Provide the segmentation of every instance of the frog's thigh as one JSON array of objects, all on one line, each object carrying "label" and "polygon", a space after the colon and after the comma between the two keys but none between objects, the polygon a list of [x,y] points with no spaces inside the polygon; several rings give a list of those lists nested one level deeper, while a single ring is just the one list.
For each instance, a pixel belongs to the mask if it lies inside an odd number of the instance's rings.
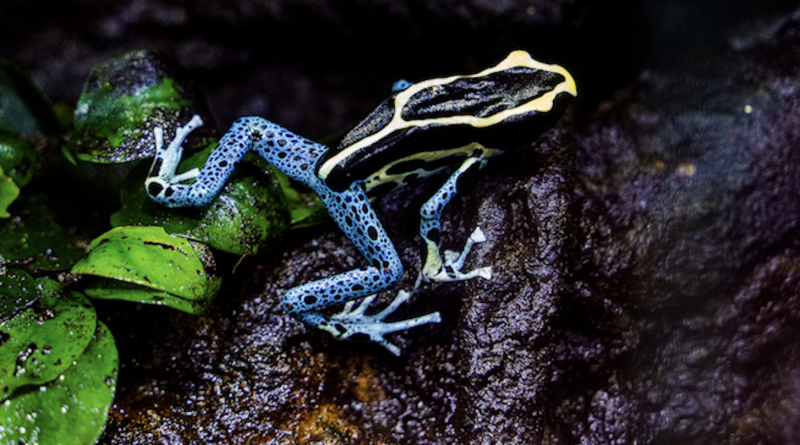
[{"label": "frog's thigh", "polygon": [[423,276],[429,279],[439,274],[444,266],[440,250],[441,232],[441,225],[440,221],[442,213],[445,207],[458,192],[462,180],[481,168],[486,164],[486,158],[481,156],[467,158],[460,166],[447,180],[444,184],[422,207],[420,211],[421,222],[420,227],[420,234],[426,245],[426,256],[425,263],[421,272]]},{"label": "frog's thigh", "polygon": [[359,299],[390,288],[402,277],[403,268],[399,255],[371,206],[361,186],[354,187],[345,192],[324,194],[326,207],[334,220],[367,260],[369,266],[365,268],[355,269],[327,278],[305,284],[289,290],[284,298],[284,305],[289,313],[294,315],[330,305]]}]

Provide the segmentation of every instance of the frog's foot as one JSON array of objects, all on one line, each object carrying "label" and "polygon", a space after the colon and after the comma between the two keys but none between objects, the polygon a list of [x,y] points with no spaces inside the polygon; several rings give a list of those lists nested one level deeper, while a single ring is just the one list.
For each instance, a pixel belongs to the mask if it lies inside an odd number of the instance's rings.
[{"label": "frog's foot", "polygon": [[390,304],[380,312],[373,315],[365,314],[370,305],[375,300],[375,295],[367,297],[353,310],[354,301],[348,302],[340,313],[332,315],[327,323],[319,325],[319,328],[329,332],[338,339],[345,339],[357,336],[366,336],[372,341],[382,346],[397,357],[401,352],[399,347],[391,343],[384,338],[385,334],[404,330],[425,324],[442,322],[439,311],[411,319],[394,322],[384,322],[383,320],[409,299],[412,294],[402,289]]},{"label": "frog's foot", "polygon": [[445,282],[462,281],[480,277],[487,279],[491,279],[492,275],[492,269],[490,266],[478,268],[468,272],[461,272],[468,254],[476,243],[481,243],[486,241],[485,233],[480,228],[476,228],[470,236],[461,252],[449,250],[444,250],[444,260],[438,254],[438,248],[432,255],[429,251],[428,257],[417,281],[417,287],[423,282]]},{"label": "frog's foot", "polygon": [[154,128],[154,133],[156,150],[154,162],[145,184],[145,188],[151,195],[156,196],[168,190],[170,185],[185,182],[195,178],[200,174],[198,167],[177,175],[175,172],[181,160],[183,152],[182,144],[192,131],[202,126],[203,122],[199,115],[195,115],[185,126],[177,128],[174,139],[164,149],[163,130],[162,126]]}]

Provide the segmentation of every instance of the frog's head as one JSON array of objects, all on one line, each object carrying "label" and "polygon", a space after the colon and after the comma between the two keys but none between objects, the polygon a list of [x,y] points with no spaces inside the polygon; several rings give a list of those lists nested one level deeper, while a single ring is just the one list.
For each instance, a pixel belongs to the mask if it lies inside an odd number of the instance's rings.
[{"label": "frog's head", "polygon": [[366,178],[377,166],[386,165],[399,159],[427,152],[439,152],[454,147],[464,147],[475,144],[502,151],[510,151],[526,146],[552,126],[577,94],[576,82],[564,67],[535,61],[526,51],[513,51],[499,64],[472,75],[459,75],[427,80],[397,88],[395,93],[345,136],[335,150],[331,150],[320,165],[319,174],[333,188],[343,188],[353,181]]}]

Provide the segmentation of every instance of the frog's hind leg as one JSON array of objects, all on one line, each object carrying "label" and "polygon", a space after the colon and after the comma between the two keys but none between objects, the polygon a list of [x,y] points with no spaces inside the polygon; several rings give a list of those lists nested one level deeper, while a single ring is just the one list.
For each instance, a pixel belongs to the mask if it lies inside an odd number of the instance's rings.
[{"label": "frog's hind leg", "polygon": [[485,233],[477,227],[470,236],[461,252],[446,250],[442,256],[440,243],[441,233],[441,216],[445,207],[458,192],[459,184],[462,179],[469,174],[483,167],[486,162],[486,158],[482,156],[473,156],[466,159],[444,184],[422,207],[420,211],[421,220],[420,227],[420,234],[426,245],[426,258],[416,284],[417,287],[424,281],[429,282],[434,281],[438,282],[459,281],[480,277],[491,280],[492,271],[491,267],[483,267],[467,272],[461,271],[467,256],[474,244],[486,241]]},{"label": "frog's hind leg", "polygon": [[[376,314],[367,316],[366,312],[375,298],[375,294],[389,289],[399,281],[403,274],[403,266],[396,250],[370,205],[362,185],[355,184],[347,190],[339,193],[320,189],[318,194],[325,204],[333,218],[369,262],[369,267],[356,269],[290,289],[283,298],[284,307],[289,314],[297,318],[305,324],[328,332],[338,339],[366,338],[381,345],[397,356],[401,349],[384,339],[386,334],[412,328],[423,324],[440,322],[441,318],[438,312],[406,320],[391,322],[383,321],[410,298],[410,294],[401,291],[387,307]],[[319,310],[338,303],[345,303],[344,310],[334,315],[326,315]],[[355,300],[364,299],[355,309]]]},{"label": "frog's hind leg", "polygon": [[[430,323],[439,323],[441,318],[438,312],[410,319],[392,322],[383,321],[410,298],[410,293],[401,291],[388,306],[376,314],[370,315],[365,314],[378,293],[392,286],[403,275],[398,256],[395,268],[385,262],[379,267],[372,266],[362,269],[357,269],[290,289],[284,297],[283,302],[286,311],[308,326],[329,332],[336,338],[341,340],[362,338],[370,340],[384,347],[397,357],[402,350],[384,338],[386,334],[404,330]],[[340,313],[333,315],[322,314],[319,309],[338,303],[346,303],[344,308]],[[355,300],[365,298],[354,310]],[[387,254],[398,255],[393,250]]]}]

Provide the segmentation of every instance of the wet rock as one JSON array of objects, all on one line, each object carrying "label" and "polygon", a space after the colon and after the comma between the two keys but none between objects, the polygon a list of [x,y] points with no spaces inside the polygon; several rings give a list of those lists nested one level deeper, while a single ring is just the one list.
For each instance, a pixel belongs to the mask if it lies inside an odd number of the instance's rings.
[{"label": "wet rock", "polygon": [[[796,276],[800,179],[797,124],[799,117],[796,72],[800,59],[784,49],[798,42],[785,28],[797,28],[797,23],[790,19],[779,33],[769,35],[745,50],[726,50],[683,71],[643,74],[639,83],[598,114],[586,133],[579,137],[578,166],[581,225],[586,236],[576,274],[580,291],[571,298],[580,310],[576,319],[570,311],[560,313],[562,320],[594,320],[594,328],[566,322],[556,357],[562,412],[551,421],[558,426],[551,440],[601,444],[642,442],[663,443],[760,443],[756,437],[772,437],[779,443],[791,442],[798,411],[791,397],[799,375],[789,371],[798,360],[796,344]],[[600,317],[585,313],[588,306],[606,310]]]}]

